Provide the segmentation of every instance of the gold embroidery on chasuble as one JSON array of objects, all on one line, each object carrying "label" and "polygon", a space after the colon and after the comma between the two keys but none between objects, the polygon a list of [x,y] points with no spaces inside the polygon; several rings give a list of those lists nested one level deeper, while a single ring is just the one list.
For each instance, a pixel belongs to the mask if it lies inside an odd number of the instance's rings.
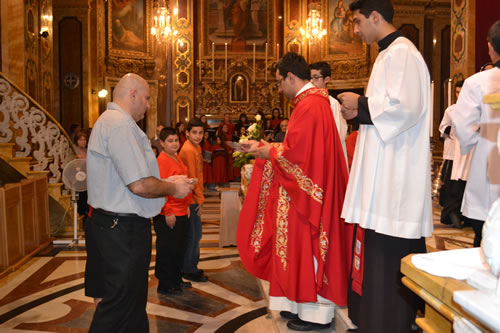
[{"label": "gold embroidery on chasuble", "polygon": [[271,143],[271,146],[276,149],[277,158],[280,158],[282,156],[284,149],[284,145],[281,143]]},{"label": "gold embroidery on chasuble", "polygon": [[296,96],[293,100],[294,105],[296,105],[301,101],[307,97],[311,95],[319,95],[328,99],[329,93],[328,95],[328,90],[324,88],[310,88],[302,93],[298,96]]},{"label": "gold embroidery on chasuble", "polygon": [[320,225],[320,229],[319,246],[321,257],[324,263],[325,261],[326,263],[326,254],[328,250],[329,242],[328,238],[325,231],[323,229],[323,225],[321,221]]},{"label": "gold embroidery on chasuble", "polygon": [[312,199],[322,204],[323,202],[323,196],[324,190],[321,188],[305,175],[302,170],[299,166],[292,163],[286,159],[282,156],[278,157],[278,161],[282,168],[288,173],[292,174],[296,179],[299,188],[306,192]]},{"label": "gold embroidery on chasuble", "polygon": [[291,200],[286,191],[280,185],[279,190],[279,197],[277,207],[276,234],[276,254],[280,259],[283,266],[283,270],[287,271],[286,270],[287,266],[287,254],[288,232],[288,213],[290,205]]},{"label": "gold embroidery on chasuble", "polygon": [[328,285],[328,279],[325,273],[323,276],[323,283],[327,285]]},{"label": "gold embroidery on chasuble", "polygon": [[266,206],[269,196],[271,184],[273,176],[272,165],[270,161],[267,161],[265,164],[261,183],[260,192],[258,200],[258,207],[257,216],[251,236],[251,244],[254,248],[255,254],[259,253],[262,245],[262,237],[263,231],[265,210]]}]

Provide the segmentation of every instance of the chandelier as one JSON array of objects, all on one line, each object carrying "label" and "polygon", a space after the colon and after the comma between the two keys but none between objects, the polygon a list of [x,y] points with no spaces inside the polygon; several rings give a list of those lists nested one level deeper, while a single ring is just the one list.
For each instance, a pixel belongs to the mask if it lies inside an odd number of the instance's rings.
[{"label": "chandelier", "polygon": [[321,40],[323,36],[327,33],[326,29],[322,29],[323,20],[321,19],[320,8],[320,3],[310,3],[310,9],[306,23],[306,28],[301,27],[300,32],[303,37],[311,41]]},{"label": "chandelier", "polygon": [[[164,1],[160,1],[156,8],[151,29],[151,34],[160,42],[178,34],[178,32],[173,25],[171,17],[167,6]],[[177,8],[174,8],[174,17],[177,16]]]}]

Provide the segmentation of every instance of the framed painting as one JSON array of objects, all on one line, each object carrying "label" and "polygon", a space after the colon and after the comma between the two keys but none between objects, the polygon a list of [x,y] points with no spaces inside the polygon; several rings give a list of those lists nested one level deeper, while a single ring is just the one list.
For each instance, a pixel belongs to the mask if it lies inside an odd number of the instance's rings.
[{"label": "framed painting", "polygon": [[328,58],[338,59],[347,58],[366,58],[367,50],[366,44],[363,43],[359,37],[354,34],[354,24],[353,13],[350,11],[349,6],[354,0],[324,0],[323,5],[324,11],[323,15],[327,16],[326,27],[328,32],[327,35],[325,55]]},{"label": "framed painting", "polygon": [[274,8],[273,1],[269,0],[202,0],[201,21],[202,19],[202,56],[205,58],[210,57],[212,53],[212,43],[214,43],[215,51],[215,57],[219,58],[224,56],[225,52],[225,45],[227,42],[229,55],[236,55],[251,58],[253,55],[253,46],[255,43],[255,56],[263,59],[267,48],[268,57],[276,57],[277,48],[275,41],[276,34],[274,20]]},{"label": "framed painting", "polygon": [[107,0],[108,20],[108,51],[110,56],[120,56],[138,58],[145,58],[151,55],[151,42],[150,28],[152,4],[152,0]]}]

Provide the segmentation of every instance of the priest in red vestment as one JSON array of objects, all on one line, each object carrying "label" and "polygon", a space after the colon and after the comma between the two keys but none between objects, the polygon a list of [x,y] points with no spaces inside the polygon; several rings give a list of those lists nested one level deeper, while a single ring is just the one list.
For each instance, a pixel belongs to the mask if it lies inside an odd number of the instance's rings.
[{"label": "priest in red vestment", "polygon": [[315,330],[329,327],[335,312],[335,307],[347,305],[348,275],[352,242],[352,226],[344,223],[340,216],[348,177],[345,159],[331,109],[327,89],[315,88],[310,82],[310,73],[303,57],[295,53],[287,53],[277,64],[276,78],[279,89],[288,99],[293,99],[295,107],[290,119],[284,143],[272,143],[252,141],[242,145],[242,150],[254,153],[256,158],[248,192],[243,205],[238,224],[237,243],[241,259],[248,271],[259,278],[270,281],[270,310],[279,310],[283,317],[290,320],[287,324],[291,330]]}]

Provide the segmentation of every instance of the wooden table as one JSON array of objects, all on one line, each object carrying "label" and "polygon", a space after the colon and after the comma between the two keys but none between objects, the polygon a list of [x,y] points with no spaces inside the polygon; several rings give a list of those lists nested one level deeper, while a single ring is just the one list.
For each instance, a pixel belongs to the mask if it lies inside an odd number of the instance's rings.
[{"label": "wooden table", "polygon": [[412,254],[402,259],[401,264],[401,272],[405,275],[402,279],[403,284],[425,301],[425,317],[416,319],[416,324],[426,332],[433,333],[453,332],[453,320],[455,316],[465,317],[467,319],[479,328],[486,332],[491,332],[463,310],[461,306],[453,301],[453,292],[457,291],[474,289],[464,281],[454,279],[435,276],[418,269],[412,264],[411,260]]}]

